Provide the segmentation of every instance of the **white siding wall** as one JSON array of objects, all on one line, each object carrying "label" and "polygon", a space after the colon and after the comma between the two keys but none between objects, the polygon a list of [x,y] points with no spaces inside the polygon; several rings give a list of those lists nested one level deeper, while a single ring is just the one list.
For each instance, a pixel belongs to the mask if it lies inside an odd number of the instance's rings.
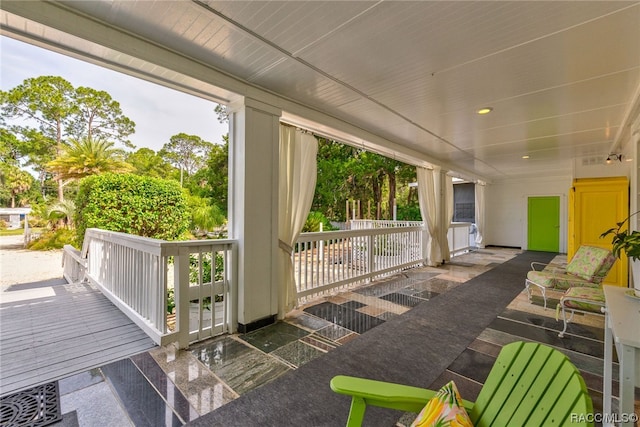
[{"label": "white siding wall", "polygon": [[527,179],[500,181],[487,185],[486,194],[486,216],[487,220],[485,235],[486,245],[512,246],[526,248],[527,202],[527,196],[560,196],[561,208],[560,251],[566,252],[567,195],[572,183],[572,177],[568,175],[561,177],[539,177]]}]

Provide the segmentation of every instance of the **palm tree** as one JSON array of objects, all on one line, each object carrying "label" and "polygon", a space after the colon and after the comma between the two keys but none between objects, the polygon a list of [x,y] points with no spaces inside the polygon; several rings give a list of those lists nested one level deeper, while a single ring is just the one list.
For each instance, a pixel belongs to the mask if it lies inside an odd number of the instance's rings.
[{"label": "palm tree", "polygon": [[76,208],[75,203],[71,200],[67,200],[62,202],[57,202],[53,205],[47,209],[47,218],[51,221],[60,223],[61,222],[68,228],[73,228],[73,218]]},{"label": "palm tree", "polygon": [[14,208],[16,204],[16,197],[28,191],[31,187],[34,179],[28,172],[18,169],[17,167],[9,166],[0,170],[0,181],[8,191],[11,202],[11,207]]},{"label": "palm tree", "polygon": [[189,204],[191,208],[192,216],[192,225],[195,231],[203,234],[209,231],[212,231],[226,224],[226,217],[220,208],[215,204],[211,204],[209,199],[196,196],[189,196]]},{"label": "palm tree", "polygon": [[133,171],[133,167],[124,160],[124,150],[113,148],[114,142],[99,139],[83,138],[79,140],[71,140],[70,144],[64,147],[61,155],[55,159],[47,163],[47,169],[55,175],[57,179],[63,180],[63,186],[87,176],[111,172],[116,173]]}]

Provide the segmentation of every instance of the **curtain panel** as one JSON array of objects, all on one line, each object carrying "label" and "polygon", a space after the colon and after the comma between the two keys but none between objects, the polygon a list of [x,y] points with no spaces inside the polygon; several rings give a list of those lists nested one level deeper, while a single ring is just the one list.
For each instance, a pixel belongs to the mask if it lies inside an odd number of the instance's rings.
[{"label": "curtain panel", "polygon": [[448,231],[451,225],[454,213],[454,204],[453,181],[452,176],[445,175],[440,178],[444,179],[443,188],[443,198],[445,202],[445,214],[443,220],[442,227],[443,231],[442,238],[440,242],[441,246],[442,258],[443,261],[450,261],[451,257],[448,241]]},{"label": "curtain panel", "polygon": [[423,251],[422,256],[425,265],[432,266],[437,266],[442,259],[437,237],[438,233],[437,224],[437,205],[434,176],[436,172],[431,169],[417,167],[416,169],[418,185],[418,197],[421,214],[424,222],[423,241]]},{"label": "curtain panel", "polygon": [[280,125],[279,168],[279,217],[278,224],[280,280],[279,299],[279,318],[283,318],[285,314],[297,305],[297,292],[292,255],[294,245],[300,234],[310,210],[314,194],[317,176],[317,156],[318,146],[316,138],[310,134],[286,125]]},{"label": "curtain panel", "polygon": [[476,234],[475,243],[478,248],[484,248],[485,246],[484,242],[485,216],[485,190],[486,186],[482,183],[476,183],[475,188],[475,214]]}]

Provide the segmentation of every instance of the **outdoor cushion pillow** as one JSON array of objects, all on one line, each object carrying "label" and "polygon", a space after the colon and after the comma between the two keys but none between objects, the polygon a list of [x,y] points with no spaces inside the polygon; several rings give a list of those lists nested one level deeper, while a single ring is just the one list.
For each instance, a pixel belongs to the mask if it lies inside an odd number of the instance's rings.
[{"label": "outdoor cushion pillow", "polygon": [[597,283],[601,283],[616,259],[613,255],[610,250],[604,248],[582,245],[578,249],[570,263],[567,266],[566,273],[577,276],[591,282]]},{"label": "outdoor cushion pillow", "polygon": [[580,310],[589,311],[601,314],[601,308],[605,306],[605,298],[602,288],[584,287],[572,287],[565,293],[561,299],[561,303],[566,307]]},{"label": "outdoor cushion pillow", "polygon": [[434,397],[428,402],[411,425],[411,427],[451,426],[468,427],[472,427],[473,425],[468,415],[463,406],[461,397],[454,382],[450,381],[438,391]]}]

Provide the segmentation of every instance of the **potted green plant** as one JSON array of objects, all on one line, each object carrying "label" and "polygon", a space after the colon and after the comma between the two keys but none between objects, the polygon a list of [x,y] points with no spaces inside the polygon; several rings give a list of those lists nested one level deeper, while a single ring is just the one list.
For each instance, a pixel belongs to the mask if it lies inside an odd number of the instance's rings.
[{"label": "potted green plant", "polygon": [[621,258],[623,251],[631,260],[632,273],[636,296],[640,297],[640,231],[636,230],[631,231],[624,225],[629,222],[630,218],[639,213],[639,211],[630,215],[623,221],[616,224],[617,226],[610,229],[601,234],[601,239],[612,235],[612,251],[615,256]]}]

